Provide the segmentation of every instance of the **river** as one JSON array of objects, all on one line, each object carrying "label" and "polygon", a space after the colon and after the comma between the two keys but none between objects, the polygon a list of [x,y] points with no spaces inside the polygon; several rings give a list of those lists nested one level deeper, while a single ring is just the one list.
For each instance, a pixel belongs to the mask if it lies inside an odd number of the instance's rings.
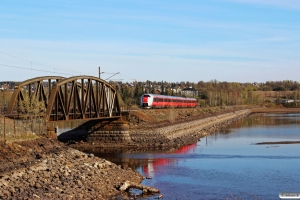
[{"label": "river", "polygon": [[[278,199],[281,192],[300,192],[300,144],[276,144],[258,145],[255,143],[264,142],[300,141],[300,114],[254,114],[235,122],[225,128],[202,139],[198,143],[180,148],[182,149],[166,152],[136,152],[110,153],[92,152],[98,156],[110,160],[115,163],[128,166],[138,171],[146,177],[150,177],[153,179],[145,179],[142,184],[160,189],[164,199],[274,199]],[[139,199],[157,199],[157,195],[150,197],[144,197]]]}]

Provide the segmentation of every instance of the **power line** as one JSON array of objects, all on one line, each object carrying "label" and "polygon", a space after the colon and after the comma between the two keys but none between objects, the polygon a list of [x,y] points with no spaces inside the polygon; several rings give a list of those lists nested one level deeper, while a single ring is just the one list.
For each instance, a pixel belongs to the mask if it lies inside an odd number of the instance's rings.
[{"label": "power line", "polygon": [[120,73],[121,72],[118,72],[108,78],[104,80],[107,80],[116,75]]},{"label": "power line", "polygon": [[67,75],[72,75],[73,77],[73,74],[62,73],[60,72],[50,71],[37,69],[33,68],[23,67],[16,66],[3,64],[0,64],[2,66],[10,67],[12,68],[16,68],[30,70],[42,72],[46,72],[58,74]]},{"label": "power line", "polygon": [[127,79],[130,80],[133,78],[130,78],[124,75],[125,74],[120,74],[121,77],[122,75],[122,77]]},{"label": "power line", "polygon": [[[43,72],[53,73],[56,74],[69,75],[73,76],[73,74],[58,72],[55,70],[63,71],[72,72],[76,74],[76,73],[81,74],[81,72],[68,70],[59,68],[57,68],[42,64],[25,59],[20,57],[3,52],[0,52],[0,54],[4,54],[4,55],[8,56],[21,60],[25,61],[30,63],[30,67],[23,67],[11,65],[4,64],[0,64],[1,66],[5,66],[7,67],[23,69],[36,71]],[[44,70],[32,68],[32,64],[34,64],[42,66],[53,69],[53,71],[48,70]],[[129,79],[131,79],[125,76],[120,74],[120,72],[115,73],[107,72],[101,72],[101,74],[111,74],[113,75],[108,78],[104,80],[107,80],[114,76],[118,74],[125,77],[125,78]]]},{"label": "power line", "polygon": [[[100,73],[103,74],[101,73],[109,74],[117,74],[115,73],[103,72]],[[119,73],[119,72],[118,71],[118,73]]]},{"label": "power line", "polygon": [[[58,74],[65,75],[69,75],[73,76],[75,74],[70,74],[66,73],[58,72],[55,71],[56,68],[52,68],[54,69],[54,71],[44,70],[32,68],[32,66],[30,67],[23,67],[11,65],[3,64],[0,63],[1,66],[9,67],[14,68],[23,69],[35,71],[44,72]],[[114,74],[108,78],[104,79],[107,80],[114,76],[118,74],[120,74],[120,72],[114,73],[109,73],[103,72],[101,73],[110,74]],[[121,80],[123,80],[122,78]]]},{"label": "power line", "polygon": [[[35,62],[22,58],[9,54],[2,52],[0,52],[2,54],[12,57],[25,61],[31,63],[31,67],[32,69],[32,64],[34,64],[46,67],[51,68],[55,70],[55,69],[63,71],[70,71],[70,70],[63,69],[57,68],[42,64]],[[72,72],[81,74],[81,72],[73,71],[70,72]]]}]

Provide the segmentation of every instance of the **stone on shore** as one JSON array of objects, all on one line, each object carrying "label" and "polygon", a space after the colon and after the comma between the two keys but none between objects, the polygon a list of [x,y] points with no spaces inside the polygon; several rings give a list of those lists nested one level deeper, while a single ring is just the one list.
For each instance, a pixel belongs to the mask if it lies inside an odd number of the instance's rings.
[{"label": "stone on shore", "polygon": [[44,138],[40,138],[35,140],[7,144],[3,143],[0,146],[0,199],[106,199],[109,197],[115,196],[121,192],[118,189],[124,181],[128,181],[139,184],[144,178],[137,172],[130,169],[122,168],[104,159],[98,158],[91,154],[86,154],[74,149],[68,147],[56,140]]}]

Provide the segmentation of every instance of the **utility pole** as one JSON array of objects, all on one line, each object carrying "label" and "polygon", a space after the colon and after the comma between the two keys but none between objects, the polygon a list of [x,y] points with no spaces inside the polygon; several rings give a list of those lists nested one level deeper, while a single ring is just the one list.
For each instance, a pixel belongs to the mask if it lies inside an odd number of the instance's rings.
[{"label": "utility pole", "polygon": [[101,79],[100,73],[101,74],[100,66],[98,72],[99,70],[99,79]]}]

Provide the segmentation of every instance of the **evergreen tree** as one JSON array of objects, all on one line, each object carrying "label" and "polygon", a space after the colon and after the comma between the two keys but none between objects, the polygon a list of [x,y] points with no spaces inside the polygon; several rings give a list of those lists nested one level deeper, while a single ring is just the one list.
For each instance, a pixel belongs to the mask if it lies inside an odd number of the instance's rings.
[{"label": "evergreen tree", "polygon": [[162,80],[161,85],[161,94],[164,95],[165,94],[164,91],[164,84]]}]

